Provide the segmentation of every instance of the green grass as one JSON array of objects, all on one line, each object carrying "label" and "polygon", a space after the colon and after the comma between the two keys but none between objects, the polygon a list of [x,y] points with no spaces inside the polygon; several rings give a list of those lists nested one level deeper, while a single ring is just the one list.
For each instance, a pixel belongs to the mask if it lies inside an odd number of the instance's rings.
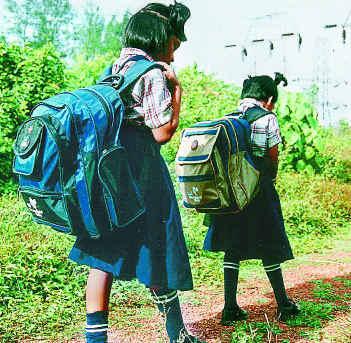
[{"label": "green grass", "polygon": [[301,310],[301,314],[300,314],[295,318],[288,320],[287,323],[290,326],[297,326],[315,328],[322,328],[322,320],[330,320],[334,318],[333,312],[335,308],[333,303],[319,303],[311,301],[300,301],[299,304]]},{"label": "green grass", "polygon": [[282,331],[277,324],[273,323],[265,322],[267,323],[261,322],[250,322],[252,323],[246,322],[241,322],[236,325],[234,331],[231,335],[231,343],[256,343],[267,342],[271,337],[271,341],[275,342],[275,336],[278,336]]},{"label": "green grass", "polygon": [[314,280],[316,281],[311,281],[316,285],[313,291],[313,295],[317,298],[325,300],[329,300],[333,301],[341,299],[340,298],[340,296],[334,293],[333,285],[331,283],[322,281],[323,280]]}]

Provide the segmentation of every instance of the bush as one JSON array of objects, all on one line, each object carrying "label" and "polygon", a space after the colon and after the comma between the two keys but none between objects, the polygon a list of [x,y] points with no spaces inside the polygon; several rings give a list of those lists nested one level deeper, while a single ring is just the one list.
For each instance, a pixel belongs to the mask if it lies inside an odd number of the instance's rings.
[{"label": "bush", "polygon": [[113,63],[116,58],[112,54],[108,54],[95,57],[94,60],[88,60],[83,57],[85,56],[77,56],[73,66],[67,69],[66,76],[66,87],[68,90],[72,90],[92,85],[96,83],[102,73],[107,67]]},{"label": "bush", "polygon": [[4,42],[0,42],[0,193],[6,188],[12,174],[11,167],[13,156],[12,149],[12,145],[16,135],[17,128],[24,120],[28,118],[31,108],[43,99],[47,98],[58,92],[64,85],[64,66],[53,46],[49,45],[39,49],[33,49],[29,47],[22,48],[14,45],[8,45]]},{"label": "bush", "polygon": [[328,178],[333,178],[345,183],[351,182],[351,148],[349,143],[351,140],[351,127],[345,122],[340,122],[339,127],[326,129],[321,134],[321,139],[324,143],[322,148],[318,157],[320,161],[321,173]]},{"label": "bush", "polygon": [[290,168],[301,172],[304,171],[311,175],[321,170],[321,166],[319,162],[318,157],[323,145],[320,135],[322,129],[317,120],[317,113],[314,107],[309,101],[306,95],[299,93],[290,93],[281,91],[280,97],[275,110],[279,120],[283,142],[282,166],[285,170]]}]

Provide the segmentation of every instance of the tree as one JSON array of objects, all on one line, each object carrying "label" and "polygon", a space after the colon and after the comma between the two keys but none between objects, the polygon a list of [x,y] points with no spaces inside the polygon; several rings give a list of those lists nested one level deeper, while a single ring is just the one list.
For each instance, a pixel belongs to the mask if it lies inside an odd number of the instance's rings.
[{"label": "tree", "polygon": [[120,23],[117,19],[116,16],[112,16],[111,20],[107,23],[104,34],[102,47],[105,51],[105,53],[110,52],[114,54],[115,56],[118,55],[122,47],[122,39],[124,30],[126,26],[131,15],[129,12],[126,12],[123,17],[122,21]]},{"label": "tree", "polygon": [[80,26],[77,33],[77,41],[79,44],[79,49],[82,54],[86,57],[90,59],[99,54],[100,54],[102,41],[105,27],[105,19],[102,15],[99,7],[94,8],[90,3],[85,9],[83,15]]},{"label": "tree", "polygon": [[130,17],[130,13],[126,12],[121,21],[118,20],[117,16],[112,16],[109,21],[106,20],[99,7],[93,7],[92,3],[90,3],[86,6],[76,38],[79,45],[79,49],[86,58],[91,59],[99,55],[111,54],[116,56],[120,52],[122,45],[122,38],[125,27]]},{"label": "tree", "polygon": [[35,1],[29,0],[6,0],[5,4],[10,16],[12,24],[8,32],[13,34],[20,44],[24,45],[29,43],[35,47],[40,47],[48,43],[52,43],[55,47],[61,51],[65,50],[64,48],[63,39],[67,36],[69,25],[73,17],[72,9],[69,0],[39,0]]}]

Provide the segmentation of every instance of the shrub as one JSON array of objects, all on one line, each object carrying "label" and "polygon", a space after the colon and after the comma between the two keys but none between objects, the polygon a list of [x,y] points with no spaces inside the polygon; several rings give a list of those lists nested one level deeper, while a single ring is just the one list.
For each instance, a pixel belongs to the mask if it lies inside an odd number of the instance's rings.
[{"label": "shrub", "polygon": [[317,157],[320,161],[321,173],[328,178],[333,178],[343,182],[351,182],[351,148],[349,143],[351,140],[351,127],[345,122],[340,122],[339,127],[326,129],[321,134],[321,139],[324,143],[320,153]]},{"label": "shrub", "polygon": [[303,94],[299,93],[295,93],[281,92],[281,94],[275,110],[278,116],[283,141],[282,168],[291,168],[298,171],[304,171],[310,174],[320,171],[321,167],[319,162],[318,157],[323,145],[323,142],[320,137],[321,127],[318,122],[317,117],[317,113],[313,105],[309,102],[307,97]]},{"label": "shrub", "polygon": [[6,184],[11,178],[12,173],[11,168],[12,158],[13,160],[12,146],[18,126],[28,117],[31,108],[41,100],[51,96],[59,91],[64,85],[64,66],[58,55],[51,44],[39,49],[33,49],[29,47],[22,48],[12,45],[8,45],[4,42],[0,42],[0,192],[4,190]]},{"label": "shrub", "polygon": [[106,67],[112,64],[115,59],[114,55],[110,54],[95,57],[94,60],[88,60],[83,57],[85,56],[77,56],[73,66],[71,68],[67,68],[66,77],[66,87],[68,90],[72,90],[88,86],[95,84]]}]

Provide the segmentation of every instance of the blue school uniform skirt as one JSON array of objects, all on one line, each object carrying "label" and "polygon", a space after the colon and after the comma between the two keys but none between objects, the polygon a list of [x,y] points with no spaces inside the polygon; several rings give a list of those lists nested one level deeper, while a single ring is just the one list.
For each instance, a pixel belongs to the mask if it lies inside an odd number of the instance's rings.
[{"label": "blue school uniform skirt", "polygon": [[206,224],[209,228],[204,243],[204,249],[210,251],[221,251],[228,252],[234,259],[238,261],[250,259],[262,259],[269,264],[277,264],[294,258],[292,251],[285,229],[280,200],[271,177],[267,174],[259,162],[257,164],[262,174],[260,182],[260,191],[254,200],[241,212],[236,214],[207,216]]},{"label": "blue school uniform skirt", "polygon": [[193,288],[192,276],[182,226],[179,210],[172,182],[166,165],[160,153],[160,145],[156,143],[150,131],[132,126],[124,127],[121,132],[121,142],[127,151],[133,175],[139,187],[145,203],[146,212],[134,222],[126,227],[117,230],[106,237],[97,240],[89,239],[77,239],[69,255],[70,259],[78,263],[110,273],[116,278],[122,280],[130,280],[135,278],[148,287],[156,287],[179,290],[189,290]]}]

